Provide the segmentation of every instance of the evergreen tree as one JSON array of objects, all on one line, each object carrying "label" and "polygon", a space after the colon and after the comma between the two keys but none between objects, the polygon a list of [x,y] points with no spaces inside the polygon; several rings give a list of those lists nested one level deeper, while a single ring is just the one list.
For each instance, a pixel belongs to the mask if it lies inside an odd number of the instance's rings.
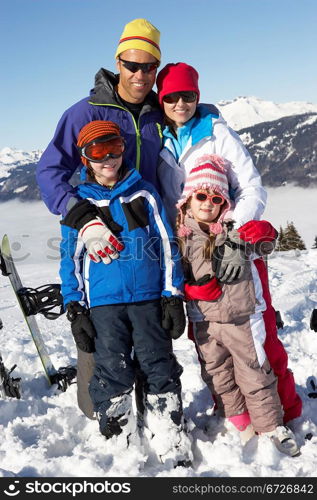
[{"label": "evergreen tree", "polygon": [[306,247],[293,222],[288,222],[287,225],[286,229],[284,231],[283,246],[283,250],[291,250],[293,249],[306,250]]},{"label": "evergreen tree", "polygon": [[275,249],[275,251],[283,251],[283,247],[284,231],[282,228],[282,226],[280,226],[279,230],[279,234],[277,242]]},{"label": "evergreen tree", "polygon": [[316,235],[314,242],[314,246],[313,244],[312,249],[317,249],[317,236]]}]

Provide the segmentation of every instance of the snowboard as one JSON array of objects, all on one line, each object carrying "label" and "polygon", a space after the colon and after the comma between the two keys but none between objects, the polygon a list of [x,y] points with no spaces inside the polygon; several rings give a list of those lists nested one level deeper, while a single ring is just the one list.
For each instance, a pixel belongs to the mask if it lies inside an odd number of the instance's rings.
[{"label": "snowboard", "polygon": [[64,392],[69,384],[71,384],[76,375],[76,368],[72,366],[60,368],[58,371],[54,366],[45,345],[45,343],[35,317],[35,314],[27,313],[23,302],[22,293],[25,289],[20,278],[12,257],[9,239],[7,235],[4,235],[1,246],[1,252],[2,266],[5,270],[4,275],[8,276],[10,282],[14,292],[25,322],[33,340],[39,356],[49,385],[57,383],[59,388]]}]

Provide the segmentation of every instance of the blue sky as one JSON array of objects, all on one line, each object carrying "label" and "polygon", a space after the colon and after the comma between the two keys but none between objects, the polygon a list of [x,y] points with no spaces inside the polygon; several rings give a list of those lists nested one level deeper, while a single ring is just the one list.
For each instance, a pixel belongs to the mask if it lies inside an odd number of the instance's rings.
[{"label": "blue sky", "polygon": [[124,25],[132,19],[144,17],[151,21],[161,32],[162,65],[172,62],[184,61],[196,67],[200,74],[201,99],[208,103],[244,95],[252,95],[277,102],[300,100],[317,103],[317,0],[164,0],[152,2],[148,0],[7,0],[1,0],[0,39],[0,65],[1,69],[0,88],[0,149],[6,146],[28,150],[46,147],[54,132],[58,120],[65,109],[88,94],[93,85],[95,73],[101,66],[114,71],[114,53]]}]

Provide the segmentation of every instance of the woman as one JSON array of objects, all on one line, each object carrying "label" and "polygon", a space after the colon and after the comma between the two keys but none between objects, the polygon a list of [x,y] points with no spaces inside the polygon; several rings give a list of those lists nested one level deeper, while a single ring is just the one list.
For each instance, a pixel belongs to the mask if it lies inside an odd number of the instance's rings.
[{"label": "woman", "polygon": [[[238,229],[248,221],[252,221],[249,239],[250,243],[255,236],[260,237],[263,230],[258,222],[264,210],[266,201],[266,192],[262,185],[259,173],[256,169],[248,152],[237,134],[226,125],[217,108],[199,103],[200,94],[198,83],[199,75],[193,67],[184,63],[166,65],[157,76],[158,98],[165,115],[166,126],[163,132],[164,146],[161,152],[158,173],[162,198],[172,223],[175,224],[176,212],[176,204],[182,193],[187,176],[194,166],[197,159],[205,154],[211,155],[216,154],[227,161],[227,171],[230,197],[233,202],[233,211],[227,213],[225,218],[234,220],[234,228]],[[301,416],[302,402],[295,390],[295,382],[292,372],[287,368],[288,358],[285,350],[277,335],[274,309],[271,303],[267,271],[264,260],[260,258],[254,261],[256,268],[256,284],[261,290],[266,309],[263,315],[263,327],[266,331],[266,338],[264,348],[269,361],[278,379],[278,390],[284,411],[284,423]],[[245,262],[238,249],[234,250],[225,244],[222,253],[222,260],[218,260],[216,275],[218,279],[224,283],[230,283],[241,276]]]},{"label": "woman", "polygon": [[261,178],[239,136],[227,126],[216,107],[211,105],[199,104],[200,94],[198,84],[198,73],[194,68],[184,63],[176,63],[165,66],[158,75],[157,82],[159,102],[164,111],[167,126],[163,129],[164,147],[160,155],[161,159],[158,168],[158,174],[164,202],[170,217],[175,220],[176,213],[175,204],[181,195],[186,176],[193,167],[197,158],[205,154],[216,154],[228,160],[232,166],[229,175],[230,192],[235,203],[234,216],[237,227],[252,219],[259,219],[263,213],[266,202],[266,192],[262,185]]}]

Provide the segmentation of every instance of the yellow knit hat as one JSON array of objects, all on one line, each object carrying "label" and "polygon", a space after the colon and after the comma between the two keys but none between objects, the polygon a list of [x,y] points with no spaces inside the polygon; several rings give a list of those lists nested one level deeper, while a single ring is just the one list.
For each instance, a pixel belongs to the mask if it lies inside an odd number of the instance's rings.
[{"label": "yellow knit hat", "polygon": [[161,54],[159,46],[160,38],[160,31],[155,28],[148,20],[141,18],[140,19],[136,19],[126,24],[120,39],[115,55],[116,59],[123,51],[131,49],[137,49],[145,51],[151,54],[159,61],[161,60]]}]

